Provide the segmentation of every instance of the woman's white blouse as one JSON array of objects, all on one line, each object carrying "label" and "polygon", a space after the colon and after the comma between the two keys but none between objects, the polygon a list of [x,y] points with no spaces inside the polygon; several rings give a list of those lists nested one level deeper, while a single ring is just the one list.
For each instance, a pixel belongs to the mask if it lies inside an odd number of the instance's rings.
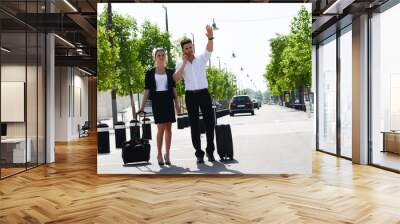
[{"label": "woman's white blouse", "polygon": [[155,76],[156,84],[156,91],[164,91],[168,90],[167,86],[168,84],[167,75],[166,73],[162,74],[157,74],[156,72]]}]

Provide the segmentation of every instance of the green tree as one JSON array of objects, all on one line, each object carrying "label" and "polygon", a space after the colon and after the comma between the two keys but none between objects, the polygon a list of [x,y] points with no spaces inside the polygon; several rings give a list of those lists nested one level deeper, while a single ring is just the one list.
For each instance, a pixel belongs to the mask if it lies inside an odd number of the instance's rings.
[{"label": "green tree", "polygon": [[270,61],[266,68],[266,72],[264,76],[268,82],[268,86],[272,94],[276,96],[283,96],[284,92],[288,90],[288,85],[285,80],[285,74],[283,69],[281,65],[282,57],[282,53],[287,45],[287,36],[277,34],[275,38],[270,39],[270,44],[271,50],[270,57]]},{"label": "green tree", "polygon": [[117,84],[116,80],[118,76],[119,72],[118,68],[115,65],[119,59],[119,47],[112,47],[109,41],[109,36],[113,37],[114,35],[112,31],[107,31],[104,26],[99,26],[97,30],[97,84],[99,91],[105,91],[111,89],[117,89]]},{"label": "green tree", "polygon": [[234,81],[234,77],[235,77],[233,73],[229,73],[227,72],[214,67],[207,67],[206,73],[207,71],[208,88],[210,92],[214,99],[219,100],[227,100],[231,99],[234,95],[236,91],[236,85]]},{"label": "green tree", "polygon": [[285,36],[283,35],[278,35],[270,40],[271,53],[270,56],[271,59],[266,68],[265,78],[268,82],[268,86],[273,96],[280,96],[283,102],[283,95],[288,92],[291,92],[293,97],[293,91],[299,90],[301,103],[303,103],[303,90],[311,88],[311,13],[307,11],[305,7],[302,7],[298,13],[293,19],[290,26],[290,34]]},{"label": "green tree", "polygon": [[111,3],[108,3],[107,8],[103,11],[98,19],[99,26],[98,27],[100,41],[98,43],[98,50],[101,54],[98,59],[98,65],[100,66],[99,73],[98,81],[100,90],[104,90],[111,89],[111,103],[113,123],[115,124],[117,121],[117,111],[116,92],[117,84],[116,80],[119,73],[119,69],[115,65],[119,57],[118,52],[118,46],[115,46],[113,39],[115,36],[112,30],[112,7]]},{"label": "green tree", "polygon": [[[104,82],[110,82],[118,95],[123,96],[130,95],[132,111],[133,116],[136,116],[135,104],[134,102],[133,93],[142,91],[144,86],[144,70],[139,58],[139,41],[137,35],[138,30],[136,21],[131,17],[113,13],[112,19],[113,23],[111,31],[113,34],[113,45],[117,53],[118,57],[108,59],[113,61],[115,72],[110,74],[108,79],[101,80]],[[99,28],[104,27],[107,15],[105,11],[100,15],[99,24]]]},{"label": "green tree", "polygon": [[236,83],[235,80],[235,74],[233,73],[228,72],[225,76],[226,84],[224,90],[224,99],[230,100],[236,93],[237,89]]},{"label": "green tree", "polygon": [[141,36],[138,45],[139,53],[140,57],[139,58],[143,66],[148,69],[154,66],[154,62],[153,49],[161,47],[167,50],[168,56],[168,62],[167,67],[171,68],[175,68],[175,57],[171,54],[172,44],[170,40],[170,35],[166,32],[162,32],[158,26],[146,20],[142,25],[140,30],[141,32]]},{"label": "green tree", "polygon": [[281,62],[282,69],[283,69],[288,81],[289,81],[288,85],[291,91],[298,90],[300,94],[300,103],[304,104],[304,99],[303,95],[305,89],[309,90],[311,86],[311,17],[311,13],[308,12],[305,7],[302,7],[299,12],[297,16],[293,18],[290,28],[291,32],[287,40],[287,46],[284,50],[282,54],[283,59]]}]

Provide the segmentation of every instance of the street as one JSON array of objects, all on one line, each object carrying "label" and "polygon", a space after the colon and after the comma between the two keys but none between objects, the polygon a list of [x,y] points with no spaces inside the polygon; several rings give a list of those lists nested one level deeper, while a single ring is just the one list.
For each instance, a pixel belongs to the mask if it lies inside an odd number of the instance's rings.
[{"label": "street", "polygon": [[[234,161],[220,162],[217,151],[214,152],[216,162],[208,162],[205,156],[205,164],[197,164],[190,136],[190,128],[178,130],[176,123],[173,124],[171,154],[171,166],[159,166],[157,161],[156,132],[156,126],[152,124],[151,156],[150,164],[142,164],[123,166],[121,155],[121,149],[115,149],[115,139],[114,134],[110,134],[111,154],[98,154],[98,174],[220,174],[311,174],[313,123],[313,117],[304,112],[275,105],[263,105],[259,110],[255,109],[255,115],[245,114],[238,114],[233,117],[227,116],[218,119],[218,124],[231,124],[234,149]],[[206,145],[206,137],[204,133],[201,137],[203,149]],[[129,128],[126,135],[129,136]]]}]

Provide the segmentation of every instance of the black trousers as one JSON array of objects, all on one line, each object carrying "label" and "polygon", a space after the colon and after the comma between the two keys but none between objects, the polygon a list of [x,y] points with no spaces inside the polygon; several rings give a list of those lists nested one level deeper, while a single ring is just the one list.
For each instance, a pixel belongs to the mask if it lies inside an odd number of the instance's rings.
[{"label": "black trousers", "polygon": [[206,151],[208,154],[212,154],[215,148],[214,143],[214,133],[215,121],[214,114],[212,106],[212,100],[210,95],[207,89],[195,91],[186,91],[185,100],[188,112],[188,115],[190,123],[192,143],[196,151],[195,153],[196,157],[203,157],[205,152],[201,150],[201,145],[199,125],[199,108],[202,114],[205,126],[206,133],[207,139],[207,146]]}]

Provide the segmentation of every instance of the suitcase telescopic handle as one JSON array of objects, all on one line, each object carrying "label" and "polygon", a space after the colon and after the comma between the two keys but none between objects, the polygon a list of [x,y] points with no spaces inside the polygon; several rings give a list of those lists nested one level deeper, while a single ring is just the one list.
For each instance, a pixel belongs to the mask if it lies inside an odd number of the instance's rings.
[{"label": "suitcase telescopic handle", "polygon": [[138,118],[138,114],[143,113],[144,117],[143,118],[143,124],[147,123],[146,122],[146,116],[147,112],[143,111],[138,111],[136,114],[136,120],[139,121]]},{"label": "suitcase telescopic handle", "polygon": [[143,112],[143,124],[146,124],[146,116],[147,112],[143,111],[142,114]]}]

